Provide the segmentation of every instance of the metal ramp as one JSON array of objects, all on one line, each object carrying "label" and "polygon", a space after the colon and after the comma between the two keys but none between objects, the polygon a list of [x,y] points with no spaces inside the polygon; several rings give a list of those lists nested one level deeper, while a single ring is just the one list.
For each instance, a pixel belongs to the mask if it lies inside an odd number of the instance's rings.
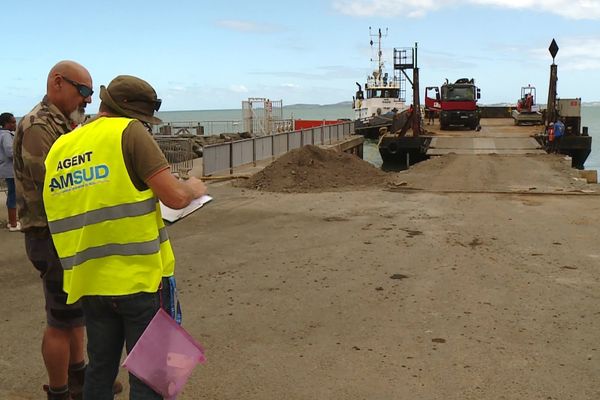
[{"label": "metal ramp", "polygon": [[432,156],[436,156],[450,154],[489,154],[512,155],[535,154],[546,154],[539,143],[533,138],[529,137],[433,137],[426,154]]}]

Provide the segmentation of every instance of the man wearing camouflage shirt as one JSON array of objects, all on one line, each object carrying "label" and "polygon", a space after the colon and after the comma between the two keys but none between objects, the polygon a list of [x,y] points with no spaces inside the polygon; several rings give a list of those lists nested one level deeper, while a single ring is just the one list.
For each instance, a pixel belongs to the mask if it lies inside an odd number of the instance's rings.
[{"label": "man wearing camouflage shirt", "polygon": [[42,195],[45,170],[44,161],[51,146],[58,137],[69,132],[85,119],[85,106],[91,102],[92,91],[92,79],[86,68],[73,61],[61,61],[52,68],[48,76],[46,96],[34,109],[20,120],[14,139],[14,165],[17,194],[17,206],[22,230],[25,235],[25,245],[28,257],[34,266],[41,274],[44,289],[47,323],[42,342],[42,354],[49,378],[48,399],[80,399],[85,368],[83,340],[84,340],[84,321],[80,304],[66,305],[67,296],[63,289],[63,271],[51,238],[44,208]]}]

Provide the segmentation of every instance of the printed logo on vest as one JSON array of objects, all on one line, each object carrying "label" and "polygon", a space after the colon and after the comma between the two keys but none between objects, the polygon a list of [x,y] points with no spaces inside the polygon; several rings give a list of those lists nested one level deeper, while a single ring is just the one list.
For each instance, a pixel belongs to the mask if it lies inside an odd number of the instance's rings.
[{"label": "printed logo on vest", "polygon": [[[49,186],[51,192],[57,191],[65,192],[108,181],[110,170],[106,164],[98,164],[84,167],[55,176],[50,179]],[[59,161],[57,165],[56,171],[66,170],[76,166],[92,162],[92,151],[77,155]]]}]

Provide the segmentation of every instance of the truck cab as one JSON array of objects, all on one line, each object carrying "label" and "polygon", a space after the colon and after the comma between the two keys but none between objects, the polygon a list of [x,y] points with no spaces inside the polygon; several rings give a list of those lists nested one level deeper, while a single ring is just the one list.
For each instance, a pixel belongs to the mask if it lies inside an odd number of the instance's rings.
[{"label": "truck cab", "polygon": [[480,89],[475,86],[474,79],[461,78],[454,83],[449,83],[448,80],[440,88],[436,87],[427,87],[425,95],[425,105],[427,109],[439,112],[440,118],[440,129],[447,129],[451,126],[463,126],[471,129],[475,129],[479,126],[480,116],[480,112],[476,102],[480,99]]}]

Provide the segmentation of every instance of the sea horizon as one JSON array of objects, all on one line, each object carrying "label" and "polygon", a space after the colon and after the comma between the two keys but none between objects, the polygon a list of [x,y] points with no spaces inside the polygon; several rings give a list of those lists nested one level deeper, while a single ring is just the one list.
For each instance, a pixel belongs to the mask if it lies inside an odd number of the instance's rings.
[{"label": "sea horizon", "polygon": [[[346,107],[344,106],[352,107],[352,101],[340,101],[342,102],[324,104],[314,103],[297,103],[283,106],[282,109],[291,108],[295,108],[328,107]],[[243,109],[240,107],[238,108],[193,109],[165,110],[160,111],[159,113],[180,112],[212,111],[237,111]],[[501,102],[499,103],[488,103],[490,104],[481,103],[480,106],[485,107],[501,107],[516,106],[515,102]],[[600,107],[600,101],[589,101],[581,103],[582,107]],[[538,106],[543,107],[547,104],[540,103]]]}]

